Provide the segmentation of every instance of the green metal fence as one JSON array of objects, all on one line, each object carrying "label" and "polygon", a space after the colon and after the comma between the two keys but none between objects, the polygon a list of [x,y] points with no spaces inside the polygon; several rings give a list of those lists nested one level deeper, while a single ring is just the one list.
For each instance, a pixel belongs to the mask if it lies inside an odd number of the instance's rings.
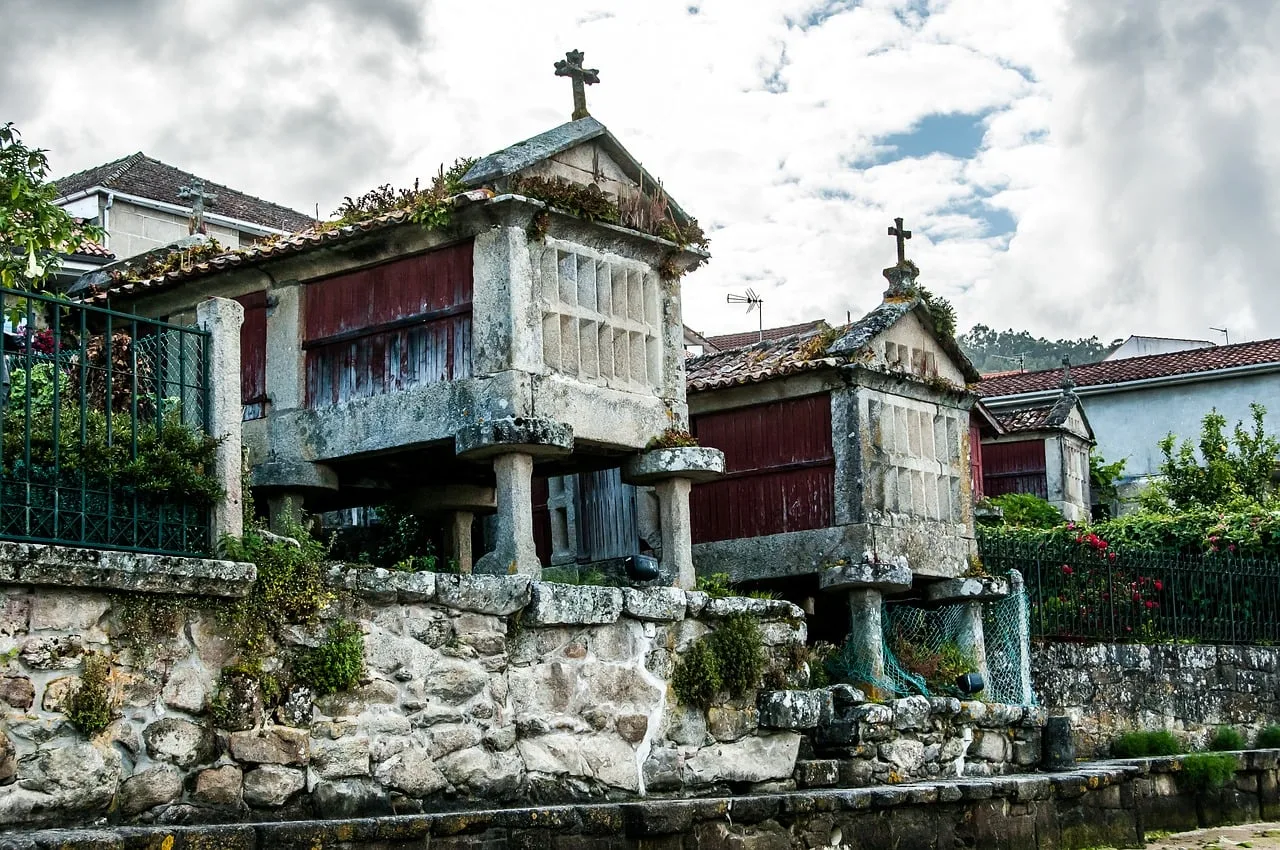
[{"label": "green metal fence", "polygon": [[0,311],[5,327],[0,401],[0,539],[176,554],[203,554],[209,550],[210,506],[217,495],[217,485],[210,473],[215,442],[208,437],[208,336],[206,332],[41,295],[0,288]]},{"label": "green metal fence", "polygon": [[1228,554],[1193,556],[1168,553],[1127,553],[1084,543],[1033,543],[986,532],[979,535],[979,551],[987,569],[1000,573],[1016,568],[1025,576],[1030,607],[1030,625],[1033,638],[1115,642],[1154,642],[1185,641],[1224,644],[1280,644],[1280,561],[1243,558]]}]

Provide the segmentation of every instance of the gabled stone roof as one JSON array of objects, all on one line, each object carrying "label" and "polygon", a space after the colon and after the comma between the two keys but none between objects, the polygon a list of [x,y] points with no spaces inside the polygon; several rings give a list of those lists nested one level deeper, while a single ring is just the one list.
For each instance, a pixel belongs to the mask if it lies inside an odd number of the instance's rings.
[{"label": "gabled stone roof", "polygon": [[[179,197],[180,189],[199,177],[138,152],[129,156],[55,180],[60,196],[65,197],[98,187],[170,204],[184,204]],[[235,219],[267,228],[289,232],[301,230],[315,223],[315,219],[287,208],[208,180],[204,180],[205,190],[218,195],[217,200],[206,208],[209,214]]]},{"label": "gabled stone roof", "polygon": [[[1216,371],[1241,367],[1280,363],[1280,338],[1108,361],[1071,366],[1071,374],[1077,388],[1123,383],[1204,373],[1205,379],[1212,379]],[[976,389],[982,397],[999,397],[1047,391],[1057,388],[1062,378],[1062,368],[1034,372],[1001,374],[985,377]]]},{"label": "gabled stone roof", "polygon": [[759,382],[802,372],[837,366],[842,362],[841,358],[824,356],[819,335],[829,329],[825,323],[809,332],[761,342],[752,345],[686,359],[687,388],[691,391],[709,390]]}]

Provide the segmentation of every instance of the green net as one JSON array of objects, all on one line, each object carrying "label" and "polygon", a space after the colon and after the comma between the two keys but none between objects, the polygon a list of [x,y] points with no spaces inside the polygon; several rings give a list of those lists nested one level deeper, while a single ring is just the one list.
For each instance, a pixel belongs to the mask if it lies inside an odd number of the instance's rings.
[{"label": "green net", "polygon": [[1003,599],[982,603],[981,626],[972,621],[967,604],[921,605],[908,602],[885,602],[881,612],[883,665],[863,656],[858,641],[848,640],[828,666],[839,680],[868,685],[887,696],[964,696],[956,686],[956,679],[963,674],[980,670],[981,664],[974,646],[980,641],[986,648],[986,689],[978,696],[986,701],[1022,705],[1035,704],[1030,685],[1028,634],[1029,607],[1020,576],[1012,580],[1012,593]]}]

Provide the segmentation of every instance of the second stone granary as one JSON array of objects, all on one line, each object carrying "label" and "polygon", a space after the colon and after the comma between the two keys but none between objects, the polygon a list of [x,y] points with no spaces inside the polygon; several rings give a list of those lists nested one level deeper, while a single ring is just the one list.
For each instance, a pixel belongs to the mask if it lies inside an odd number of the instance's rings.
[{"label": "second stone granary", "polygon": [[539,573],[530,503],[534,470],[541,479],[631,463],[634,480],[654,486],[661,506],[666,567],[691,585],[687,520],[689,479],[716,473],[723,463],[717,452],[689,448],[644,454],[645,447],[665,432],[687,428],[679,277],[707,258],[694,222],[598,120],[585,116],[475,162],[429,204],[388,202],[339,226],[322,226],[244,249],[123,276],[90,298],[141,314],[188,320],[197,302],[213,295],[236,300],[244,307],[240,371],[251,484],[270,504],[275,520],[300,507],[315,511],[401,500],[416,512],[443,512],[451,518],[453,554],[465,570],[472,565],[473,515],[496,511],[490,552],[476,564],[477,571]]}]

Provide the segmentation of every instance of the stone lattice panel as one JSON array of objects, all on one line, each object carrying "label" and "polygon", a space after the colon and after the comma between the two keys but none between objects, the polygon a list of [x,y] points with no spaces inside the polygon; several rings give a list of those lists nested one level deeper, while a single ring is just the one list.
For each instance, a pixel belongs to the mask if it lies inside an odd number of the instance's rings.
[{"label": "stone lattice panel", "polygon": [[550,370],[588,383],[645,394],[657,394],[662,384],[661,290],[658,276],[644,265],[613,257],[603,256],[582,247],[549,241],[540,265],[544,362]]},{"label": "stone lattice panel", "polygon": [[960,424],[956,416],[939,410],[935,405],[898,398],[891,401],[881,398],[870,398],[868,402],[869,419],[872,424],[872,447],[875,451],[877,470],[868,477],[870,504],[882,505],[885,511],[923,519],[959,522],[963,519],[962,484],[958,461],[961,445]]}]

